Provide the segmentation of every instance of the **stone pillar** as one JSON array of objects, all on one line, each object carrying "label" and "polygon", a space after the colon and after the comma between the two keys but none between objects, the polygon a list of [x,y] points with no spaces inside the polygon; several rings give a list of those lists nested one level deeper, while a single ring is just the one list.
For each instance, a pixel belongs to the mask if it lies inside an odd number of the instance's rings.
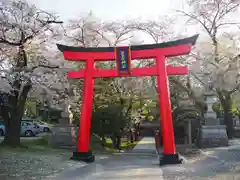
[{"label": "stone pillar", "polygon": [[192,122],[189,118],[188,123],[188,144],[191,145],[192,145]]},{"label": "stone pillar", "polygon": [[60,104],[60,106],[62,110],[61,114],[61,118],[59,122],[60,124],[64,124],[68,125],[72,123],[70,123],[69,114],[69,102],[67,98],[64,99],[63,98]]},{"label": "stone pillar", "polygon": [[226,126],[224,125],[220,125],[220,123],[219,119],[217,119],[216,113],[213,111],[212,106],[215,101],[215,95],[213,92],[212,92],[205,93],[205,95],[206,100],[205,101],[207,105],[207,111],[204,116],[205,120],[205,123],[201,126],[199,136],[200,134],[199,145],[202,149],[203,148],[217,147],[228,146],[228,139],[226,131]]},{"label": "stone pillar", "polygon": [[210,125],[220,125],[219,119],[217,119],[216,111],[215,113],[212,108],[212,107],[215,102],[215,94],[210,92],[209,93],[205,93],[205,102],[207,106],[207,111],[204,116],[205,120],[205,125],[209,126]]}]

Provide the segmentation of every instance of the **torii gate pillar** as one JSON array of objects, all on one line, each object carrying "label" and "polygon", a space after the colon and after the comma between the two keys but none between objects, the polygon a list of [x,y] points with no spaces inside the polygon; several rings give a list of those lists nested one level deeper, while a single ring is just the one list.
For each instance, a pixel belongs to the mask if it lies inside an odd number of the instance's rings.
[{"label": "torii gate pillar", "polygon": [[[65,59],[75,61],[86,61],[86,65],[85,69],[68,73],[68,78],[84,78],[84,82],[83,99],[80,118],[80,125],[77,151],[73,153],[72,159],[77,160],[81,160],[87,162],[94,162],[94,156],[89,148],[90,140],[90,132],[93,96],[94,78],[105,77],[117,77],[140,76],[157,76],[157,85],[159,97],[161,117],[161,122],[163,141],[163,155],[160,160],[160,165],[182,163],[176,151],[174,134],[172,118],[170,98],[168,83],[168,75],[183,75],[188,73],[187,67],[175,67],[166,65],[166,57],[176,56],[189,54],[193,45],[194,45],[197,39],[198,35],[196,35],[191,37],[175,41],[157,44],[141,45],[129,47],[104,47],[94,48],[72,47],[62,45],[58,45],[59,50],[63,52]],[[131,69],[131,59],[146,59],[149,58],[156,58],[156,65],[149,68],[139,68]],[[117,69],[107,70],[96,69],[94,65],[95,61],[113,61],[117,60]]]}]

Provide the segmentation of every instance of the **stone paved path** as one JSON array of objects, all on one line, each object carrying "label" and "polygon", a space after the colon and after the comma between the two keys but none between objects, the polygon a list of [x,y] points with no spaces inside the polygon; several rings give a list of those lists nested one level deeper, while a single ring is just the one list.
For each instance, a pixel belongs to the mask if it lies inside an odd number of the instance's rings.
[{"label": "stone paved path", "polygon": [[132,153],[142,153],[146,152],[147,154],[152,153],[152,154],[156,154],[156,152],[155,141],[153,137],[143,137],[141,141],[136,145],[132,151],[129,152]]},{"label": "stone paved path", "polygon": [[184,164],[161,167],[159,167],[159,163],[157,155],[152,150],[148,151],[142,147],[152,147],[151,145],[150,139],[144,138],[141,145],[137,146],[133,151],[126,154],[119,154],[107,159],[105,159],[81,168],[77,168],[70,171],[66,171],[56,178],[59,180],[111,180],[147,180],[145,179],[154,180],[240,180],[240,141],[234,141],[230,147],[203,150],[201,157],[186,160]]}]

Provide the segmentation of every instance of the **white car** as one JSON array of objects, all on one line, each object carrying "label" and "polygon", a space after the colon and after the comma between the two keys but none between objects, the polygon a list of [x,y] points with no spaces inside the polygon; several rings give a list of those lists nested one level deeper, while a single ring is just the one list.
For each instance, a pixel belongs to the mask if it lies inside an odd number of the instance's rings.
[{"label": "white car", "polygon": [[50,128],[49,124],[46,123],[41,121],[37,121],[37,123],[40,128],[40,132],[50,132]]}]

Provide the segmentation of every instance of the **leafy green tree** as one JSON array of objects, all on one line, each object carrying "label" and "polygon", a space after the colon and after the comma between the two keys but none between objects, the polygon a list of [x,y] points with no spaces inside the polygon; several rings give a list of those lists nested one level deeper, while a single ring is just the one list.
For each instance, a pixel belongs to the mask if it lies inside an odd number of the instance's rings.
[{"label": "leafy green tree", "polygon": [[105,142],[105,137],[108,136],[113,136],[116,134],[120,136],[125,126],[126,127],[128,124],[130,119],[128,115],[124,113],[124,107],[120,105],[114,104],[110,104],[106,107],[102,107],[95,110],[92,115],[92,133],[95,133],[99,135],[102,139],[103,143]]}]

